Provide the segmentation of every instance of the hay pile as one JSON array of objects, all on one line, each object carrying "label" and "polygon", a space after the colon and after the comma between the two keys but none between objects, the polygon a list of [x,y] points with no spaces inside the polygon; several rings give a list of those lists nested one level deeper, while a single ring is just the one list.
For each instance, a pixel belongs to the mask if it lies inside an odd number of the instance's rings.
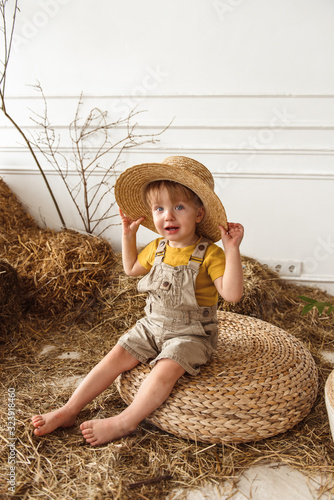
[{"label": "hay pile", "polygon": [[21,293],[19,281],[16,270],[6,261],[2,260],[0,263],[0,313],[1,337],[6,338],[13,331],[17,329],[21,313]]},{"label": "hay pile", "polygon": [[[136,292],[136,280],[127,277],[123,272],[119,255],[115,255],[106,241],[71,231],[56,232],[42,229],[31,219],[4,183],[0,181],[0,255],[16,272],[20,282],[20,298],[17,302],[18,324],[2,342],[1,354],[3,358],[1,420],[1,475],[7,480],[1,487],[0,494],[7,495],[10,476],[8,457],[15,457],[15,490],[17,497],[24,499],[36,498],[63,499],[83,498],[98,499],[165,498],[173,489],[181,487],[187,489],[200,486],[209,481],[217,483],[229,478],[237,490],[237,478],[244,469],[258,462],[277,462],[288,464],[308,474],[328,473],[329,478],[323,489],[334,492],[334,450],[323,395],[323,387],[332,367],[321,355],[322,349],[333,350],[333,317],[320,317],[316,311],[301,317],[302,304],[297,295],[307,295],[333,303],[334,298],[319,290],[286,283],[252,259],[244,257],[245,295],[238,304],[219,303],[220,308],[257,317],[283,328],[303,341],[312,353],[319,369],[320,391],[312,412],[290,432],[260,442],[235,445],[207,445],[179,439],[144,423],[134,434],[117,442],[95,448],[86,445],[77,427],[83,420],[106,417],[118,413],[125,406],[113,386],[84,409],[79,416],[75,428],[56,431],[51,435],[36,439],[29,424],[31,415],[58,407],[68,399],[75,385],[112,347],[120,335],[143,314],[144,297]],[[8,426],[8,401],[12,401],[15,393],[15,441],[11,441]]]},{"label": "hay pile", "polygon": [[116,256],[108,243],[102,239],[68,230],[58,232],[41,229],[24,210],[22,206],[1,179],[0,181],[0,205],[1,209],[0,232],[0,255],[6,258],[16,270],[19,276],[23,302],[22,307],[36,315],[59,320],[59,316],[68,315],[67,320],[72,321],[78,318],[91,321],[102,295],[102,291],[109,285],[111,270],[116,260]]}]

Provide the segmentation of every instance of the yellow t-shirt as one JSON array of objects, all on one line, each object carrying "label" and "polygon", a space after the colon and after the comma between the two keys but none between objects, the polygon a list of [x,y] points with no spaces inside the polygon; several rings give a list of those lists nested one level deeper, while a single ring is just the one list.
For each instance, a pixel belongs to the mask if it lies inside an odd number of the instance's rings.
[{"label": "yellow t-shirt", "polygon": [[[223,250],[212,242],[207,249],[204,260],[199,269],[199,272],[196,280],[195,293],[198,305],[202,307],[209,307],[217,303],[218,299],[218,293],[213,281],[224,274],[225,266],[225,255]],[[167,245],[163,262],[174,267],[182,265],[187,265],[190,257],[195,250],[196,244],[182,248],[175,248]],[[155,255],[158,245],[162,238],[158,238],[150,243],[139,253],[138,258],[140,264],[146,269],[150,270],[154,264]]]}]

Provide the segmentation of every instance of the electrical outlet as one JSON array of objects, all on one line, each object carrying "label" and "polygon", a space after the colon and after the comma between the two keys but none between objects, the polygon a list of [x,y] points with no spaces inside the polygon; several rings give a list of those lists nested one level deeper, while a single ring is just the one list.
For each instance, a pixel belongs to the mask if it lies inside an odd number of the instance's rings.
[{"label": "electrical outlet", "polygon": [[280,275],[286,277],[297,277],[301,275],[301,261],[294,261],[269,259],[267,260],[262,260],[260,261],[262,265],[266,266],[275,271]]}]

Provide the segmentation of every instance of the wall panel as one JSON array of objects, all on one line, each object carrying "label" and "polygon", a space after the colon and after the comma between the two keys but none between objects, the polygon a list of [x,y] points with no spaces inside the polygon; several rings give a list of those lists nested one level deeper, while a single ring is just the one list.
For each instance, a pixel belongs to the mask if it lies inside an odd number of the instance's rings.
[{"label": "wall panel", "polygon": [[[115,171],[116,176],[129,165],[150,161],[159,161],[171,154],[187,155],[195,158],[207,165],[215,179],[217,193],[223,201],[229,218],[244,223],[246,231],[242,252],[257,259],[296,260],[302,262],[302,274],[299,280],[319,284],[330,290],[334,289],[334,241],[332,228],[328,222],[334,212],[334,145],[334,95],[325,94],[299,95],[270,94],[180,95],[154,95],[141,97],[129,95],[84,95],[80,113],[81,118],[94,107],[108,112],[108,118],[115,120],[126,115],[135,103],[139,112],[135,117],[138,135],[157,134],[169,124],[167,130],[157,137],[154,144],[147,143],[124,152]],[[59,228],[59,222],[39,173],[23,141],[1,115],[0,120],[0,174],[38,220],[50,227]],[[68,127],[74,118],[79,96],[64,95],[60,96],[47,96],[48,116],[60,141],[59,151],[71,161],[72,155]],[[30,118],[33,112],[43,114],[44,103],[38,94],[9,97],[8,109],[28,135],[37,133],[37,126]],[[70,227],[83,229],[55,171],[42,158],[43,166]],[[119,249],[120,227],[113,227],[104,235]],[[126,135],[126,128],[120,125],[113,133],[113,140],[117,141]],[[102,167],[109,167],[120,148],[116,148],[114,153],[103,158]],[[139,230],[139,244],[145,244],[152,235],[146,230]],[[93,142],[88,147],[94,151],[98,145]],[[100,177],[96,171],[96,182]]]}]

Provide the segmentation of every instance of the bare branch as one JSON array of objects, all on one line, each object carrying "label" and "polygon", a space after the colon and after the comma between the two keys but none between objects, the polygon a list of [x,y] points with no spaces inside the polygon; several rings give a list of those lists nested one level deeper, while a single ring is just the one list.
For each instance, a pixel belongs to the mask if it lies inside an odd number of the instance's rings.
[{"label": "bare branch", "polygon": [[5,0],[0,0],[0,9],[2,21],[2,26],[0,31],[3,33],[4,45],[4,49],[3,61],[1,61],[3,68],[1,72],[0,79],[0,87],[1,91],[2,103],[4,103],[7,70],[12,46],[17,13],[19,11],[18,6],[18,0],[15,0],[13,8],[12,19],[10,28],[8,28],[7,23],[6,7],[7,1]]},{"label": "bare branch", "polygon": [[6,93],[6,84],[8,67],[12,46],[16,21],[17,13],[19,11],[18,4],[18,0],[14,1],[12,19],[10,28],[8,29],[6,8],[8,3],[7,0],[0,0],[0,10],[2,22],[2,26],[0,30],[2,32],[4,41],[3,48],[4,53],[2,63],[2,70],[0,76],[0,97],[1,103],[0,108],[6,117],[23,139],[39,170],[54,204],[63,227],[67,227],[56,199],[41,165],[34,151],[32,142],[28,138],[23,130],[7,110],[5,97]]},{"label": "bare branch", "polygon": [[[59,174],[87,233],[92,233],[101,225],[116,215],[109,215],[110,209],[114,205],[113,192],[114,185],[110,183],[123,153],[131,148],[158,141],[157,137],[163,133],[169,125],[157,134],[139,134],[136,119],[142,111],[137,111],[135,107],[128,115],[113,121],[108,119],[108,112],[95,107],[89,111],[82,119],[81,114],[84,103],[83,94],[80,95],[73,121],[69,124],[69,136],[71,143],[71,153],[67,156],[61,146],[61,136],[57,134],[49,119],[47,100],[39,82],[34,86],[41,95],[44,107],[42,114],[31,110],[31,119],[37,129],[30,139],[7,111],[5,104],[5,87],[9,57],[12,45],[16,18],[18,10],[18,0],[15,0],[12,22],[9,29],[7,22],[6,9],[7,0],[0,0],[0,14],[3,26],[0,30],[3,34],[4,42],[3,70],[0,76],[0,89],[1,109],[6,117],[23,138],[43,178],[58,213],[63,227],[67,227],[65,222],[35,150],[41,154],[49,165]],[[111,133],[123,131],[124,135],[114,138]],[[95,176],[100,176],[99,182],[92,182]],[[100,232],[101,235],[107,228],[115,224],[110,224]],[[104,165],[107,158],[108,164]],[[112,161],[108,160],[112,156]]]},{"label": "bare branch", "polygon": [[[77,106],[74,119],[69,126],[69,132],[72,143],[72,153],[74,166],[79,180],[75,186],[70,187],[66,175],[62,177],[79,213],[87,232],[93,233],[100,224],[114,216],[109,216],[110,208],[115,204],[112,197],[114,185],[110,186],[110,179],[115,176],[115,169],[119,164],[121,155],[128,149],[142,144],[156,142],[156,136],[161,134],[165,129],[158,134],[149,134],[145,135],[137,133],[138,124],[130,122],[140,112],[133,110],[127,116],[114,121],[108,121],[108,113],[97,108],[91,109],[85,117],[81,118],[81,112],[83,105],[83,97],[81,93]],[[125,136],[112,140],[110,133],[112,131],[122,130],[125,125]],[[111,164],[106,167],[101,164],[102,159],[111,153],[115,154]],[[101,176],[99,182],[92,184],[91,180],[96,176]],[[104,202],[108,208],[102,210],[102,215],[98,215]]]}]

